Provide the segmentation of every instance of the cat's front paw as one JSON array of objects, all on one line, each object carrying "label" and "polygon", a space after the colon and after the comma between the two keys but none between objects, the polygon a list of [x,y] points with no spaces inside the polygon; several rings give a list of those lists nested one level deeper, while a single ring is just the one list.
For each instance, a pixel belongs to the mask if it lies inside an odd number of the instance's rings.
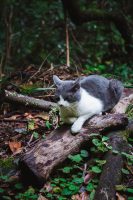
[{"label": "cat's front paw", "polygon": [[71,133],[74,135],[79,132],[80,132],[80,131],[82,127],[80,124],[76,123],[74,123],[71,128]]}]

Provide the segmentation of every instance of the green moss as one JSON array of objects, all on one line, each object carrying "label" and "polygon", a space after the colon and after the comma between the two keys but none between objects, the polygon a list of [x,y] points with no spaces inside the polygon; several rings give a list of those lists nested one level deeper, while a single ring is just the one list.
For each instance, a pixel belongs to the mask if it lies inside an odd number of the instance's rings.
[{"label": "green moss", "polygon": [[133,119],[133,104],[130,104],[127,109],[126,112],[127,116],[131,119]]},{"label": "green moss", "polygon": [[11,157],[9,157],[5,159],[0,159],[0,173],[3,174],[7,173],[9,171],[14,167],[13,158]]}]

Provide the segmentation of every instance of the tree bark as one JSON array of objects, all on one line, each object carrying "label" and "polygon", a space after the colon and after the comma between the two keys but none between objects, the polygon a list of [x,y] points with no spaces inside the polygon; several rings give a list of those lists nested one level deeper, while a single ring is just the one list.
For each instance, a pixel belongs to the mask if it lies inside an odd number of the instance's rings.
[{"label": "tree bark", "polygon": [[30,181],[29,183],[35,184],[37,186],[42,186],[45,181],[49,178],[51,174],[54,170],[58,166],[68,157],[68,155],[72,154],[80,150],[81,146],[87,142],[92,138],[93,134],[90,133],[95,133],[99,134],[100,131],[108,130],[106,129],[108,128],[112,129],[117,128],[121,128],[127,125],[128,121],[127,117],[125,115],[121,114],[107,114],[109,115],[101,116],[96,116],[94,117],[88,122],[86,127],[81,130],[82,131],[75,136],[73,136],[70,132],[70,127],[66,126],[65,125],[53,131],[52,135],[46,140],[42,140],[34,146],[34,148],[25,153],[22,157],[20,161],[20,167],[22,174],[22,178],[27,181],[26,182]]},{"label": "tree bark", "polygon": [[122,98],[114,108],[113,107],[112,113],[125,113],[127,109],[130,104],[133,104],[133,94],[130,94],[130,96]]},{"label": "tree bark", "polygon": [[[123,156],[120,154],[123,152],[129,153],[129,149],[126,136],[125,131],[120,131],[122,132],[116,131],[118,132],[113,132],[109,134],[110,136],[109,145],[113,146],[112,147],[112,150],[111,150],[107,153],[105,157],[106,163],[103,168],[102,175],[101,173],[100,179],[95,195],[94,200],[116,200],[116,190],[115,186],[120,184],[121,183],[122,173],[121,169],[122,170],[124,162]],[[114,155],[113,150],[115,150],[119,152],[120,153],[115,154]]]},{"label": "tree bark", "polygon": [[40,99],[38,99],[24,95],[16,93],[17,92],[11,92],[6,90],[3,92],[5,93],[0,96],[5,99],[3,100],[6,101],[7,101],[11,103],[18,103],[26,106],[35,107],[39,109],[46,110],[44,111],[49,111],[52,107],[56,107],[58,105],[55,103],[51,102]]}]

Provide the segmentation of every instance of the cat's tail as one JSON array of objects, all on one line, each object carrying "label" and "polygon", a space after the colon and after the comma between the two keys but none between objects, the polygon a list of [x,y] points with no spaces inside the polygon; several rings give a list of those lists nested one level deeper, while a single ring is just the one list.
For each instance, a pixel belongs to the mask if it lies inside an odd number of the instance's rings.
[{"label": "cat's tail", "polygon": [[124,88],[122,82],[118,81],[120,80],[113,79],[111,80],[110,81],[109,86],[111,94],[111,97],[114,103],[114,107],[115,105],[116,104],[117,104],[120,99],[122,95],[123,90]]}]

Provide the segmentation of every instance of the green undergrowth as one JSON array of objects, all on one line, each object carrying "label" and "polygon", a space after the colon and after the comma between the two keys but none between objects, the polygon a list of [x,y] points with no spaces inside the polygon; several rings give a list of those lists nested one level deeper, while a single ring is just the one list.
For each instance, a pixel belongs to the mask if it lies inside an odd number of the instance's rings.
[{"label": "green undergrowth", "polygon": [[[44,197],[51,200],[61,200],[76,199],[75,195],[80,195],[84,193],[86,194],[88,199],[93,200],[95,193],[103,167],[106,163],[106,160],[104,158],[104,154],[111,150],[114,155],[121,154],[118,151],[112,149],[108,144],[109,137],[93,134],[92,135],[92,142],[88,148],[83,149],[78,153],[74,155],[69,155],[67,160],[63,166],[56,170],[50,180],[45,184],[43,188],[39,189],[33,188],[32,186],[26,187],[18,180],[14,181],[12,177],[0,174],[0,180],[3,184],[0,185],[0,193],[1,199],[5,199],[9,200],[13,199],[24,200],[38,200],[39,197]],[[133,156],[124,152],[121,153],[124,158],[126,164],[122,170],[123,177],[130,176],[130,168],[133,163]],[[133,196],[133,189],[126,185],[122,184],[115,187],[117,191],[130,197]],[[5,161],[1,161],[2,165],[5,164],[10,166],[10,163],[12,163],[12,159]]]}]

